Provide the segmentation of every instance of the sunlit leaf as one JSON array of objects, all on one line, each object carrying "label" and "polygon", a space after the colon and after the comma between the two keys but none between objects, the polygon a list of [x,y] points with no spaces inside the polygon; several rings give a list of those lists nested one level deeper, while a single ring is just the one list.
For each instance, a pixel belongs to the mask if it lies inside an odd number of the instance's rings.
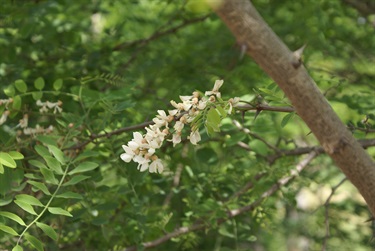
[{"label": "sunlit leaf", "polygon": [[4,152],[0,152],[0,164],[1,164],[8,167],[12,168],[16,168],[16,163],[13,159],[9,154]]},{"label": "sunlit leaf", "polygon": [[15,197],[17,201],[20,201],[24,203],[36,206],[44,206],[38,199],[30,195],[24,194],[18,194],[20,195],[16,195]]},{"label": "sunlit leaf", "polygon": [[21,246],[17,245],[11,250],[14,251],[23,251],[23,248]]},{"label": "sunlit leaf", "polygon": [[37,215],[37,214],[31,205],[27,203],[21,202],[23,201],[15,200],[14,202],[25,211],[31,214],[36,215]]},{"label": "sunlit leaf", "polygon": [[0,230],[9,234],[16,236],[18,236],[18,233],[12,228],[1,223],[0,224]]},{"label": "sunlit leaf", "polygon": [[25,222],[17,215],[13,213],[4,211],[0,211],[0,215],[4,217],[8,218],[18,223],[23,226],[26,226]]},{"label": "sunlit leaf", "polygon": [[71,217],[74,215],[72,215],[67,211],[61,208],[57,207],[48,207],[48,211],[52,214],[62,215]]},{"label": "sunlit leaf", "polygon": [[9,151],[8,154],[15,160],[25,159],[24,158],[24,157],[20,152],[16,151]]}]

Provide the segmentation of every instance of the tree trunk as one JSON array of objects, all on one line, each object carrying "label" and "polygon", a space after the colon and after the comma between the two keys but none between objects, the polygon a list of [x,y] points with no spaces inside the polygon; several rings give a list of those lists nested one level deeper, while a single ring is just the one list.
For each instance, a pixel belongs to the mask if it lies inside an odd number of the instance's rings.
[{"label": "tree trunk", "polygon": [[300,58],[301,51],[291,52],[260,16],[249,0],[218,0],[214,1],[209,1],[215,11],[226,24],[229,28],[236,38],[238,43],[246,48],[247,52],[260,66],[281,88],[292,103],[297,113],[309,127],[324,149],[362,195],[367,203],[373,215],[375,215],[375,166],[371,158],[356,140],[351,133],[340,120],[305,69]]}]

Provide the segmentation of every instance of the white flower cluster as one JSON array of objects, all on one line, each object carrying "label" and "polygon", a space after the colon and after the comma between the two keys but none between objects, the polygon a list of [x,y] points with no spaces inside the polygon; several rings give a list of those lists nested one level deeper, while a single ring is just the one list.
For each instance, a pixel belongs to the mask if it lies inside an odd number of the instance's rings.
[{"label": "white flower cluster", "polygon": [[53,109],[53,112],[54,114],[58,112],[61,113],[62,111],[62,107],[61,109],[62,103],[63,102],[59,100],[56,102],[55,103],[47,101],[45,102],[40,101],[42,100],[37,100],[36,105],[42,107],[38,110],[42,113],[47,112],[50,110],[48,109]]},{"label": "white flower cluster", "polygon": [[[9,110],[5,110],[0,117],[0,125],[4,124],[6,121],[10,113],[10,111]],[[8,109],[8,105],[13,102],[13,99],[11,98],[7,99],[0,99],[0,106],[3,105],[5,105],[5,108]]]},{"label": "white flower cluster", "polygon": [[[162,162],[155,154],[156,149],[159,149],[168,135],[173,131],[172,138],[167,140],[170,141],[175,145],[181,142],[182,131],[185,125],[190,123],[211,103],[215,103],[217,99],[221,99],[221,94],[218,89],[223,85],[223,80],[217,80],[212,91],[206,91],[203,97],[197,91],[192,93],[190,96],[179,96],[182,102],[178,103],[172,100],[171,104],[175,109],[168,111],[168,115],[164,110],[158,110],[158,114],[153,120],[154,124],[145,128],[147,132],[144,136],[138,132],[133,132],[133,139],[126,145],[122,145],[125,152],[121,154],[120,158],[124,161],[128,163],[131,161],[138,163],[138,169],[142,172],[148,169],[150,173],[159,172],[157,173],[162,173],[164,166]],[[201,139],[198,127],[193,125],[189,136],[187,137],[192,144],[196,145]],[[235,98],[228,101],[228,113],[232,113],[232,108],[239,102],[239,98]],[[172,129],[170,123],[175,122]]]}]

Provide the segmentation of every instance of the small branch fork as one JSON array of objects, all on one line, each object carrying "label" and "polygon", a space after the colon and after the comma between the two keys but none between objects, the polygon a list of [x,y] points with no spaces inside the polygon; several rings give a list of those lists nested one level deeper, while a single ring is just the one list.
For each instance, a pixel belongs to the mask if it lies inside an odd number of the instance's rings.
[{"label": "small branch fork", "polygon": [[[217,223],[219,224],[223,223],[228,220],[246,212],[254,210],[256,207],[262,203],[264,199],[272,195],[282,187],[286,185],[296,177],[297,177],[302,170],[317,156],[317,152],[311,152],[308,156],[298,163],[295,169],[292,170],[289,176],[280,179],[267,190],[255,201],[245,206],[240,208],[227,211],[227,217],[217,219]],[[205,223],[201,223],[205,221],[203,218],[192,225],[188,227],[181,227],[159,238],[152,241],[142,243],[141,245],[146,249],[150,248],[155,247],[175,237],[191,232],[205,229],[211,227]],[[239,191],[232,196],[233,198],[238,196],[242,193],[244,193],[246,189],[249,189],[253,186],[249,184]],[[137,250],[137,246],[133,246],[125,249],[124,251],[133,251]],[[260,173],[259,179],[263,177]]]},{"label": "small branch fork", "polygon": [[324,204],[325,212],[325,226],[326,232],[325,236],[323,240],[322,249],[322,251],[326,251],[327,249],[327,243],[330,237],[329,220],[329,209],[330,201],[337,190],[347,179],[345,176],[336,186],[332,187],[332,188],[331,192]]}]

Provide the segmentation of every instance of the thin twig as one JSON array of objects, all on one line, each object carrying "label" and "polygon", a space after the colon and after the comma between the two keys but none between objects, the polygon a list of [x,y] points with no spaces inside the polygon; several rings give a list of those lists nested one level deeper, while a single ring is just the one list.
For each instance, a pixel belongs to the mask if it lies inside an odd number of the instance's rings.
[{"label": "thin twig", "polygon": [[322,249],[322,251],[326,251],[327,245],[328,240],[330,236],[329,223],[329,209],[330,201],[336,191],[347,179],[345,176],[336,186],[335,186],[331,188],[331,192],[324,204],[325,210],[325,226],[326,232],[325,236],[323,240]]},{"label": "thin twig", "polygon": [[[227,213],[227,218],[220,218],[217,220],[217,224],[220,224],[234,217],[249,211],[253,210],[262,203],[264,199],[272,195],[277,191],[283,186],[284,186],[296,177],[317,155],[314,151],[307,156],[307,157],[297,164],[296,169],[292,170],[290,176],[285,177],[280,179],[271,187],[266,191],[255,201],[250,204],[238,209],[230,210]],[[188,227],[181,227],[172,232],[152,241],[141,243],[144,249],[155,247],[173,238],[190,232],[204,229],[209,227],[208,223],[204,223],[204,219],[202,219],[197,221],[192,225]],[[137,246],[133,246],[125,249],[124,251],[133,251],[137,250]]]},{"label": "thin twig", "polygon": [[123,49],[129,47],[137,45],[143,47],[148,44],[148,43],[161,37],[172,33],[176,33],[179,29],[184,28],[184,27],[194,23],[200,22],[204,20],[210,16],[211,15],[206,15],[201,17],[185,20],[182,23],[171,28],[163,31],[158,30],[153,34],[147,38],[136,40],[130,42],[126,42],[116,45],[113,49],[113,51],[118,51]]},{"label": "thin twig", "polygon": [[163,208],[169,207],[168,206],[173,196],[174,192],[173,190],[179,186],[181,176],[182,172],[184,166],[181,163],[177,165],[177,168],[174,176],[173,181],[172,187],[168,194],[165,198],[165,199],[163,203]]}]

